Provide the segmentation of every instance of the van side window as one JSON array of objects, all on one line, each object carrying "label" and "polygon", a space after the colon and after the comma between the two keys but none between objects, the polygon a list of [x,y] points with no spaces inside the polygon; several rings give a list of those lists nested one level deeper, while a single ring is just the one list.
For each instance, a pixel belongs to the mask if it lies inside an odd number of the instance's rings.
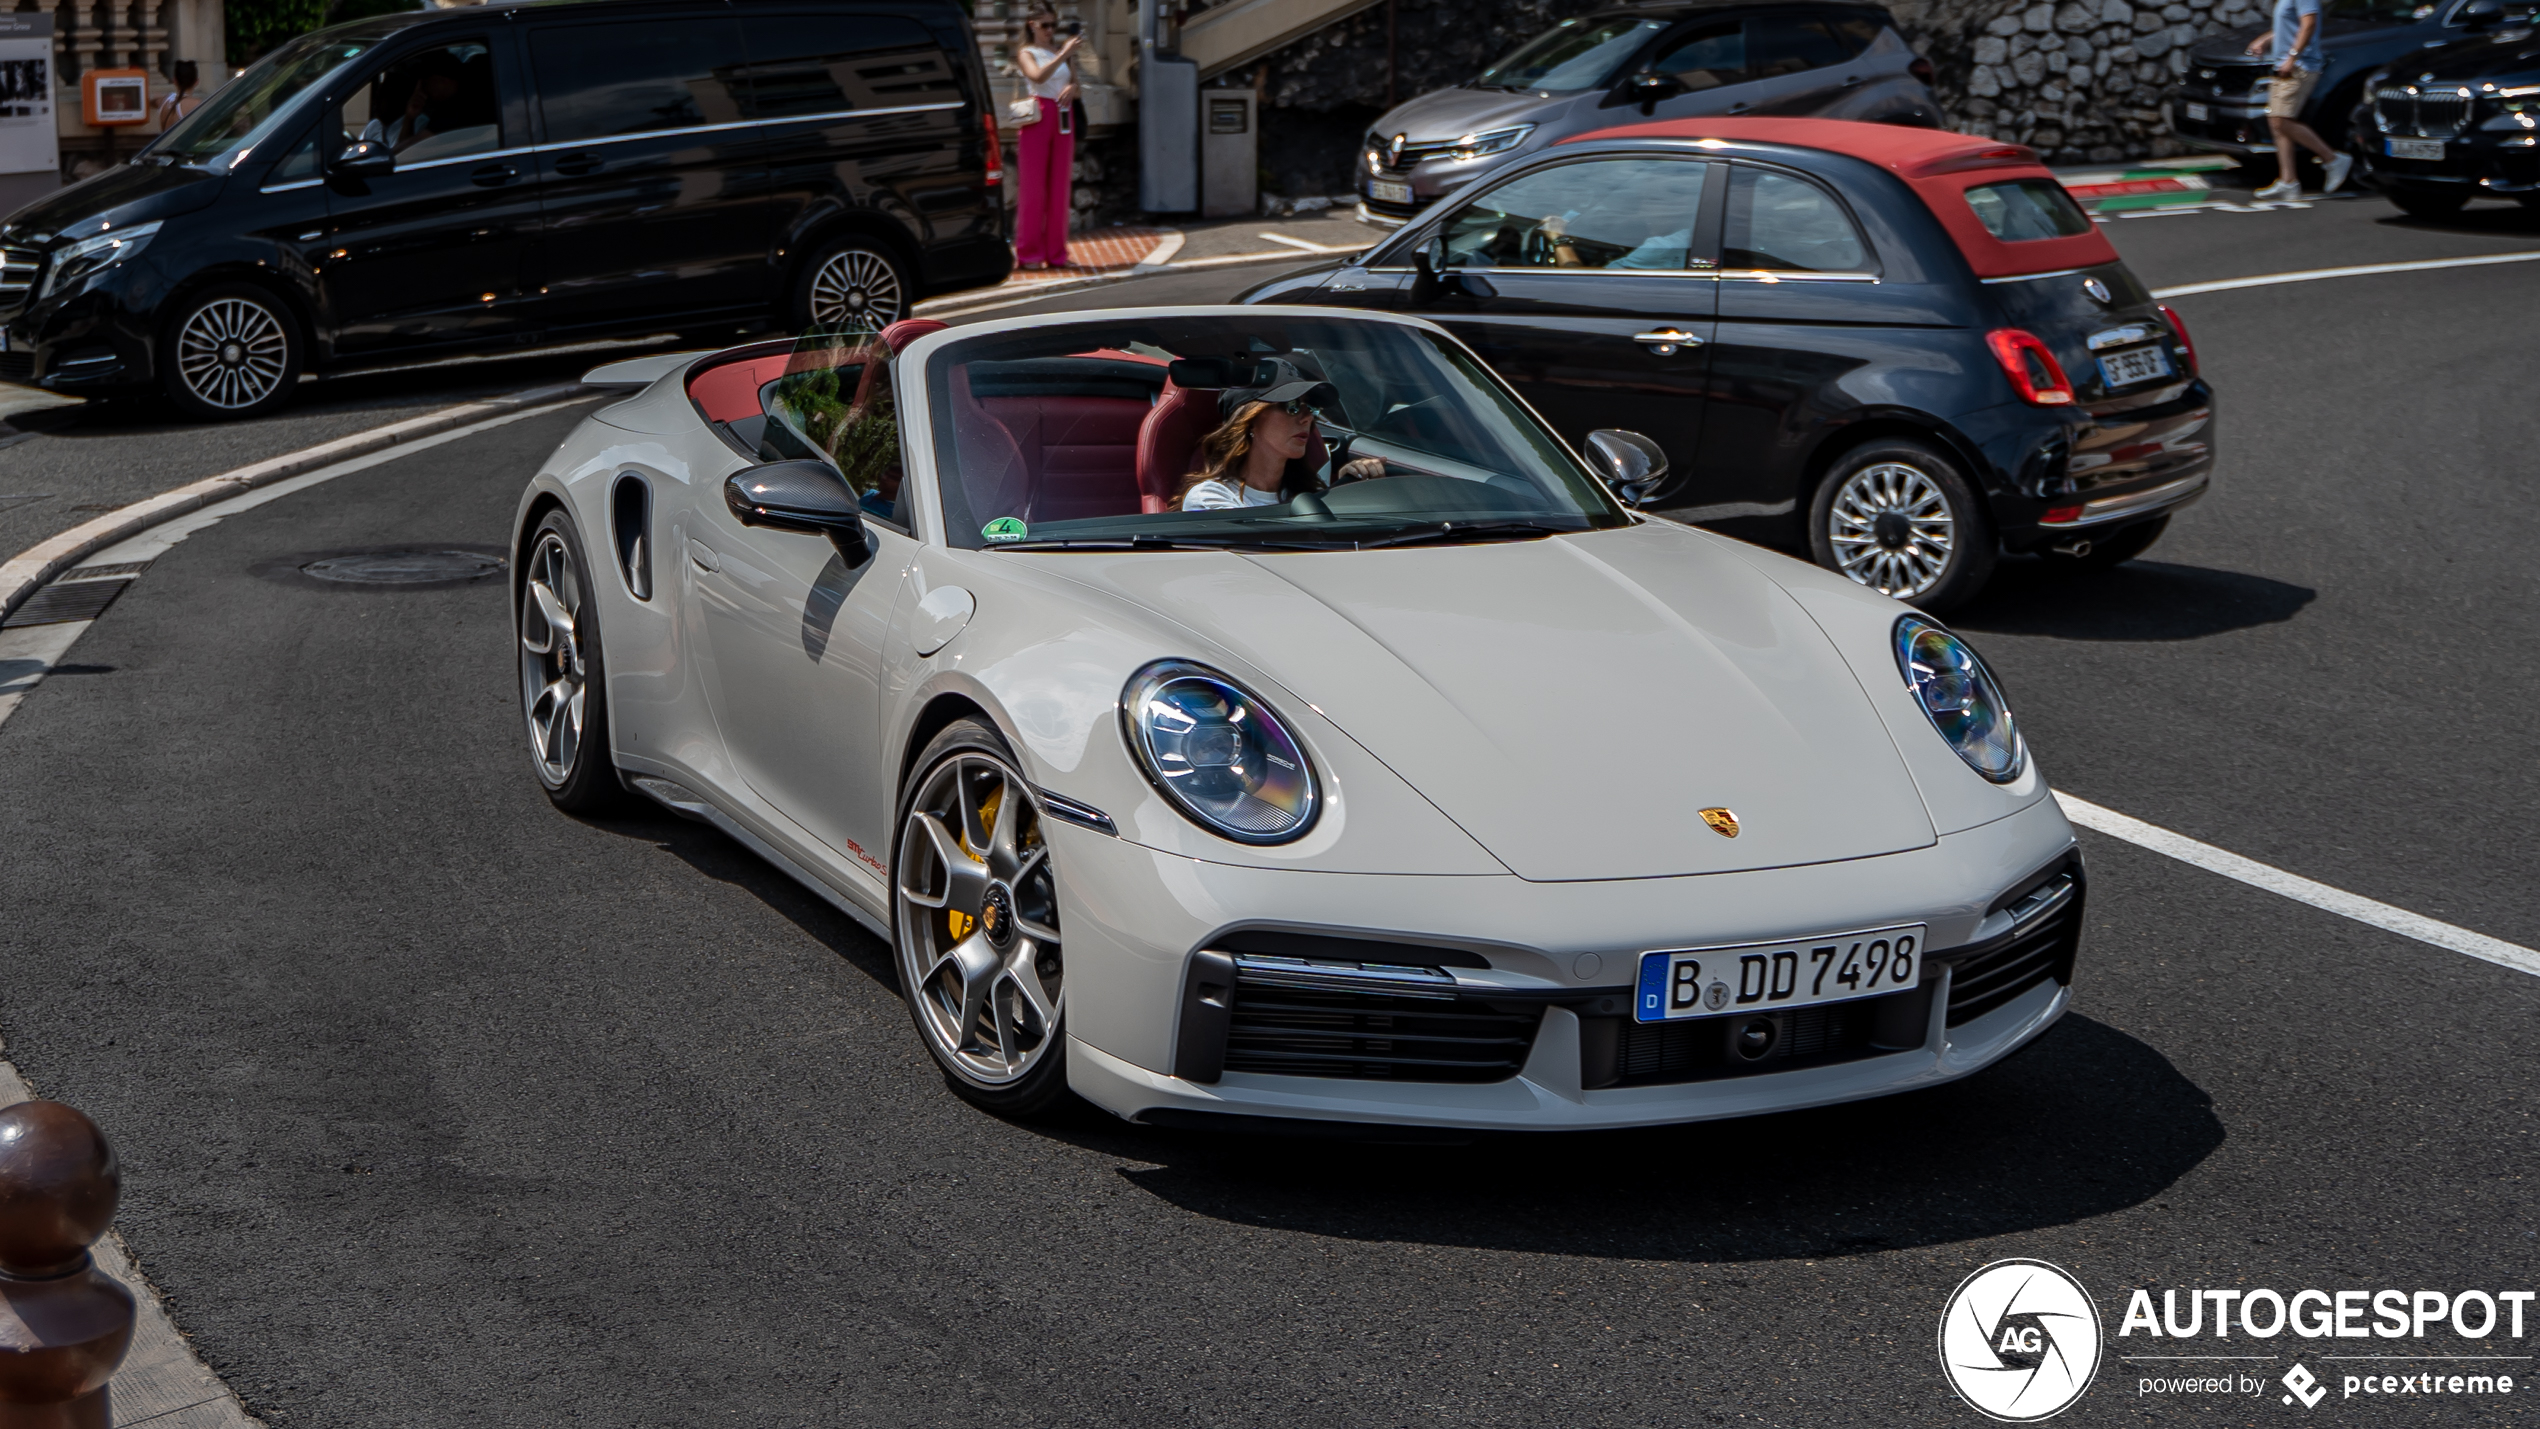
[{"label": "van side window", "polygon": [[[402,166],[490,151],[503,147],[493,55],[483,37],[466,37],[402,56],[375,73],[368,83],[346,98],[342,106],[342,145],[371,136],[389,144]],[[377,136],[367,133],[374,122],[380,127]]]},{"label": "van side window", "polygon": [[1729,190],[1721,265],[1724,270],[1827,272],[1865,272],[1872,268],[1867,247],[1848,215],[1831,195],[1812,183],[1791,175],[1740,165]]},{"label": "van side window", "polygon": [[263,187],[269,189],[296,182],[314,180],[320,177],[319,158],[320,138],[330,132],[329,126],[321,119],[273,169],[264,180]]},{"label": "van side window", "polygon": [[1746,50],[1743,26],[1735,22],[1715,25],[1670,38],[1650,68],[1659,73],[1671,76],[1692,92],[1746,80]]},{"label": "van side window", "polygon": [[1760,79],[1838,64],[1848,58],[1843,47],[1818,20],[1769,13],[1748,21],[1748,59],[1753,77]]},{"label": "van side window", "polygon": [[779,119],[962,100],[956,65],[932,35],[911,20],[896,16],[787,15],[745,17],[742,22],[747,53],[745,101],[750,118]]},{"label": "van side window", "polygon": [[727,18],[710,18],[545,26],[531,31],[530,49],[548,145],[745,121],[737,77],[745,65],[737,24]]}]

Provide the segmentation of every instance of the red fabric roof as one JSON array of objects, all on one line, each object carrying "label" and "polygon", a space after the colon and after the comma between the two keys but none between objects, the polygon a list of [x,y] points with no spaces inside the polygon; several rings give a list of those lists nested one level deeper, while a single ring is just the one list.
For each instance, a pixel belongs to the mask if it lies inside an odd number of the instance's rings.
[{"label": "red fabric roof", "polygon": [[1832,119],[1715,117],[1651,122],[1602,130],[1561,141],[1571,143],[1624,138],[1714,139],[1787,144],[1848,155],[1885,167],[1911,186],[1950,233],[1980,277],[2004,277],[2094,266],[2118,261],[2118,256],[2097,227],[2073,237],[2006,242],[1996,238],[1979,222],[1963,196],[1970,187],[2019,179],[2055,179],[2031,149],[1990,139],[1921,128]]}]

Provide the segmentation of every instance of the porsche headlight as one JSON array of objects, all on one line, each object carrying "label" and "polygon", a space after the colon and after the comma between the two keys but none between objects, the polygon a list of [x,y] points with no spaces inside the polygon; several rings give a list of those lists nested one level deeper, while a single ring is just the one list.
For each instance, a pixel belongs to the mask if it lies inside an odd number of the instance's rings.
[{"label": "porsche headlight", "polygon": [[100,233],[67,246],[54,254],[39,299],[63,287],[115,265],[139,253],[162,226],[158,220]]},{"label": "porsche headlight", "polygon": [[2025,749],[2000,690],[1976,653],[1953,633],[1911,615],[1899,618],[1893,630],[1896,655],[1906,681],[1939,734],[1971,768],[1992,782],[2006,783],[2018,778],[2025,764]]},{"label": "porsche headlight", "polygon": [[1312,826],[1320,806],[1311,761],[1265,703],[1217,672],[1190,662],[1167,660],[1148,665],[1131,678],[1123,694],[1123,716],[1128,742],[1147,775],[1188,818],[1224,838],[1248,844],[1276,844],[1299,838]]}]

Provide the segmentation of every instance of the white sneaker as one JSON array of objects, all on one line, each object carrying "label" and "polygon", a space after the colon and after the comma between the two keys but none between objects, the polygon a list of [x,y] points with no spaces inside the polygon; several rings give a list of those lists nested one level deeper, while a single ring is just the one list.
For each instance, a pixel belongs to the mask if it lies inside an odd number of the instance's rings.
[{"label": "white sneaker", "polygon": [[2325,181],[2322,193],[2334,193],[2342,187],[2350,176],[2355,163],[2354,156],[2340,152],[2325,165]]},{"label": "white sneaker", "polygon": [[2285,179],[2257,190],[2252,197],[2256,200],[2268,202],[2298,200],[2303,193],[2297,179]]}]

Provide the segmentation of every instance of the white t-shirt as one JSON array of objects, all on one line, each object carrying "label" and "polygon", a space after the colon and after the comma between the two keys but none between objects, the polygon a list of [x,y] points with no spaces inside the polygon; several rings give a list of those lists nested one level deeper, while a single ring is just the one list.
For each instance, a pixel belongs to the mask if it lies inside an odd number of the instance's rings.
[{"label": "white t-shirt", "polygon": [[[1031,96],[1057,101],[1065,87],[1072,80],[1072,66],[1061,62],[1049,70],[1047,79],[1032,82],[1026,74],[1027,89]],[[1056,52],[1036,47],[1026,47],[1021,53],[1038,65],[1049,66],[1056,60]]]},{"label": "white t-shirt", "polygon": [[1184,498],[1181,507],[1183,511],[1213,510],[1275,505],[1282,501],[1279,493],[1255,489],[1246,484],[1231,483],[1220,478],[1197,483]]}]

